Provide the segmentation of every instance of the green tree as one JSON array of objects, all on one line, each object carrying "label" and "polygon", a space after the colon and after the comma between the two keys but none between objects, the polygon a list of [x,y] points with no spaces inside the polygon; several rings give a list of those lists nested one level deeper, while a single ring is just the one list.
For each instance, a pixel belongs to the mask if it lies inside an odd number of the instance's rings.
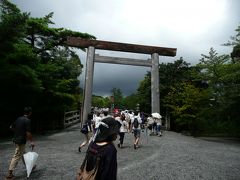
[{"label": "green tree", "polygon": [[2,0],[0,4],[0,47],[1,51],[0,52],[1,62],[3,61],[2,57],[4,57],[9,54],[8,53],[12,52],[16,49],[15,45],[16,43],[20,44],[21,40],[25,35],[26,22],[29,17],[29,14],[25,13],[21,13],[19,9],[13,4],[9,2],[6,0]]},{"label": "green tree", "polygon": [[[172,87],[176,87],[179,84],[183,82],[189,81],[191,79],[190,72],[191,68],[189,67],[189,63],[185,62],[182,57],[178,60],[174,61],[174,63],[169,63],[165,64],[163,63],[159,65],[159,76],[160,96],[160,105],[161,113],[163,116],[166,112],[166,108],[164,104],[164,99],[167,95]],[[140,108],[142,110],[145,112],[150,113],[151,111],[151,76],[150,72],[148,72],[145,77],[143,81],[141,81],[137,91],[137,95],[139,100]]]},{"label": "green tree", "polygon": [[[52,56],[59,51],[59,47],[60,49],[65,45],[65,41],[68,36],[72,36],[91,39],[96,39],[95,37],[87,33],[85,33],[77,32],[62,28],[56,28],[48,27],[53,24],[54,24],[51,19],[53,16],[53,12],[50,13],[44,17],[40,18],[31,18],[33,17],[28,18],[26,30],[27,30],[27,35],[25,39],[24,39],[26,43],[30,44],[34,49],[36,53],[40,55],[42,57],[42,61],[45,62],[52,61]],[[65,47],[66,48],[69,50],[69,48]]]},{"label": "green tree", "polygon": [[[136,109],[136,104],[139,103],[139,99],[137,95],[136,94],[132,94],[128,96],[126,96],[123,100],[123,107],[124,105],[125,109],[134,110]],[[143,109],[141,109],[142,108],[144,107],[140,107],[140,109],[140,111],[143,111]]]},{"label": "green tree", "polygon": [[66,47],[64,43],[67,36],[76,36],[84,38],[95,39],[95,37],[86,33],[76,32],[62,28],[53,28],[49,26],[53,24],[51,20],[53,13],[51,13],[42,18],[32,18],[29,13],[23,13],[13,4],[6,0],[2,0],[0,6],[1,10],[0,17],[0,82],[1,80],[0,97],[1,101],[0,106],[4,121],[0,122],[5,127],[21,113],[24,106],[29,105],[33,107],[35,115],[33,125],[37,125],[41,124],[45,128],[56,128],[61,121],[63,112],[78,107],[80,89],[78,77],[82,71],[82,64],[74,49]]},{"label": "green tree", "polygon": [[111,91],[112,97],[113,95],[114,103],[114,107],[117,108],[122,108],[123,102],[123,98],[122,91],[118,88],[113,88]]},{"label": "green tree", "polygon": [[142,111],[147,113],[151,113],[151,76],[150,72],[149,72],[145,75],[144,80],[141,81],[137,90],[136,97],[137,98],[134,98],[132,97],[134,104],[135,102],[133,110],[134,109],[135,109],[137,103],[139,103],[140,107],[139,105],[140,111]]},{"label": "green tree", "polygon": [[111,102],[110,98],[112,97],[105,97],[104,99],[104,103],[103,107],[107,107],[110,108],[111,106]]},{"label": "green tree", "polygon": [[105,106],[106,104],[105,99],[106,101],[106,99],[100,96],[93,95],[92,100],[92,106],[97,107],[107,107]]},{"label": "green tree", "polygon": [[189,131],[193,134],[195,134],[199,132],[201,126],[200,125],[198,115],[205,106],[208,105],[209,98],[208,97],[208,91],[204,89],[197,88],[189,83],[182,83],[176,88],[172,87],[172,88],[164,100],[167,107],[169,107],[171,113],[173,118],[175,119],[176,126],[176,130],[181,131],[186,130],[184,131]]},{"label": "green tree", "polygon": [[240,122],[239,115],[237,108],[239,105],[239,95],[238,95],[240,91],[239,86],[239,62],[234,62],[230,60],[229,56],[225,55],[220,55],[220,57],[212,47],[208,55],[202,55],[203,57],[198,65],[202,69],[200,74],[204,80],[208,82],[211,95],[210,100],[212,100],[212,113],[211,111],[212,116],[207,118],[214,122],[215,126],[213,131],[220,133],[236,134],[239,133],[239,127]]},{"label": "green tree", "polygon": [[159,68],[159,72],[160,100],[160,106],[161,114],[164,115],[170,110],[167,106],[165,106],[164,100],[172,88],[178,88],[178,85],[179,87],[181,83],[186,82],[192,81],[191,72],[191,67],[189,67],[190,64],[185,61],[184,60],[181,56],[180,59],[175,61],[172,63],[160,64]]},{"label": "green tree", "polygon": [[213,92],[212,93],[213,98],[215,98],[219,103],[222,99],[223,91],[223,84],[222,77],[224,73],[223,69],[222,67],[226,66],[226,64],[230,61],[229,56],[225,55],[218,56],[218,54],[212,47],[209,52],[209,55],[206,55],[202,54],[203,59],[200,59],[200,63],[196,66],[199,66],[201,70],[200,74],[201,74],[202,79],[206,81],[209,85]]},{"label": "green tree", "polygon": [[2,116],[2,120],[0,122],[0,131],[3,135],[7,130],[9,125],[18,115],[22,114],[23,106],[27,105],[36,106],[36,98],[42,91],[42,87],[41,80],[39,80],[37,74],[35,70],[39,61],[39,59],[35,54],[31,48],[23,40],[26,34],[25,33],[26,22],[29,17],[28,13],[21,13],[19,9],[13,4],[5,0],[0,2],[0,8],[1,11],[0,16],[0,80],[1,84],[0,93],[0,100],[1,98],[0,107]]},{"label": "green tree", "polygon": [[238,25],[237,29],[234,31],[236,31],[236,35],[235,36],[231,36],[229,41],[223,45],[227,46],[232,46],[233,48],[233,52],[232,50],[231,56],[233,63],[240,62],[240,25]]}]

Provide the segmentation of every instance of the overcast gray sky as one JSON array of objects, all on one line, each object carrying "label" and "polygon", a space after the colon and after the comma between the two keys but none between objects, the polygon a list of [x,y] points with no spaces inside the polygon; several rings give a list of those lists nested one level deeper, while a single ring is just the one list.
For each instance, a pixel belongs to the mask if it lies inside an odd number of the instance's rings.
[{"label": "overcast gray sky", "polygon": [[[177,57],[168,57],[160,56],[160,63],[165,62],[173,62],[181,57],[187,62],[193,65],[197,64],[202,54],[207,54],[212,46],[219,54],[230,53],[232,49],[221,45],[229,40],[231,36],[235,35],[235,30],[240,22],[240,0],[106,0],[102,1],[98,0],[12,0],[23,12],[30,12],[33,17],[41,17],[51,12],[54,12],[53,20],[55,23],[55,27],[62,27],[76,31],[85,32],[89,33],[95,36],[100,40],[136,44],[157,46],[177,48]],[[132,66],[95,63],[93,93],[99,95],[109,95],[112,88],[120,88],[126,96],[136,91],[139,83],[150,69],[145,67],[136,67]],[[151,57],[147,55],[96,50],[98,54],[103,55],[143,59],[145,60]],[[86,53],[79,51],[82,64],[85,66]],[[84,83],[85,70],[80,78],[82,87]]]}]

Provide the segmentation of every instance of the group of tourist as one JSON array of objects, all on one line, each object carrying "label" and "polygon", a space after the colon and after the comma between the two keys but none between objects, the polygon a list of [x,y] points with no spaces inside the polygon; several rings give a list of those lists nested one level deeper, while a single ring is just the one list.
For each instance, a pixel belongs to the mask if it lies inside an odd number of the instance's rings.
[{"label": "group of tourist", "polygon": [[[98,111],[94,113],[90,113],[86,122],[83,127],[84,128],[88,127],[87,134],[85,130],[84,133],[86,137],[85,141],[81,144],[79,148],[79,153],[85,145],[89,144],[88,147],[85,158],[82,164],[78,175],[78,179],[87,179],[87,177],[94,177],[94,179],[117,179],[117,151],[113,143],[117,138],[117,134],[119,137],[118,148],[122,148],[124,141],[125,133],[133,133],[134,139],[133,148],[135,149],[139,148],[139,143],[141,131],[142,131],[147,127],[150,131],[149,135],[155,134],[157,135],[161,135],[161,116],[157,113],[153,113],[150,117],[145,117],[143,113],[128,111],[127,110],[122,112],[116,111],[110,116],[106,110],[101,113]],[[91,139],[89,137],[89,131],[93,131]],[[102,157],[100,161],[98,161],[98,157]],[[156,118],[155,114],[159,115]],[[105,138],[100,138],[103,136]]]},{"label": "group of tourist", "polygon": [[[77,180],[92,179],[97,179],[101,180],[108,179],[114,180],[117,179],[117,151],[113,143],[119,135],[119,143],[116,145],[120,148],[123,148],[125,133],[133,133],[134,139],[133,148],[135,149],[139,148],[140,133],[144,130],[145,127],[149,128],[150,132],[150,135],[155,133],[156,134],[161,135],[161,116],[157,113],[160,116],[155,118],[154,113],[149,118],[145,117],[143,113],[134,112],[128,111],[116,112],[112,115],[108,114],[107,109],[102,112],[97,111],[89,113],[86,121],[81,130],[82,133],[85,134],[85,141],[79,146],[78,150],[80,153],[84,146],[89,145],[83,162],[77,175]],[[22,159],[24,164],[23,155],[25,152],[25,146],[27,141],[29,141],[32,148],[35,146],[32,138],[30,124],[30,117],[32,113],[32,109],[29,107],[24,108],[24,115],[18,118],[11,126],[15,133],[14,139],[13,140],[16,146],[15,152],[12,158],[9,168],[8,174],[5,179],[14,179],[13,172],[18,162],[18,161]],[[36,165],[32,168],[35,169]],[[91,133],[93,135],[89,137]]]}]

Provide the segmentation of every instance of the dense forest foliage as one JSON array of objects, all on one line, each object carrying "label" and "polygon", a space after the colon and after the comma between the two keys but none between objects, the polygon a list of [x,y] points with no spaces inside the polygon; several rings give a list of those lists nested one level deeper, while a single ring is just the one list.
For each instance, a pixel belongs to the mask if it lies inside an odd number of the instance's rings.
[{"label": "dense forest foliage", "polygon": [[31,106],[33,109],[32,125],[34,130],[57,128],[62,125],[63,113],[66,111],[79,108],[79,100],[81,91],[79,86],[79,82],[78,78],[82,71],[82,65],[77,53],[63,44],[67,36],[74,36],[91,39],[95,39],[95,37],[89,34],[76,32],[62,28],[56,28],[50,27],[54,24],[51,20],[53,13],[48,14],[44,17],[38,18],[31,17],[29,13],[23,13],[13,4],[5,0],[0,3],[1,10],[0,17],[0,80],[1,84],[0,93],[0,107],[1,111],[0,130],[1,134],[6,134],[10,123],[15,120],[17,116],[22,115],[24,106]]},{"label": "dense forest foliage", "polygon": [[[82,72],[83,66],[75,50],[64,45],[64,42],[67,36],[74,36],[91,39],[96,39],[94,36],[87,33],[76,32],[62,28],[53,28],[52,13],[40,18],[34,18],[28,13],[23,13],[13,4],[6,0],[2,0],[0,6],[1,10],[0,15],[0,80],[1,84],[0,93],[0,107],[1,111],[0,126],[0,135],[7,134],[9,125],[21,114],[24,106],[31,106],[33,109],[32,126],[34,131],[42,131],[48,129],[52,129],[61,128],[63,113],[66,111],[79,109],[82,92],[79,85],[79,76]],[[240,33],[240,25],[236,30],[236,35],[223,45],[232,47],[232,53],[229,55],[219,55],[212,47],[207,55],[202,54],[202,58],[197,65],[192,66],[182,58],[176,60],[172,63],[163,63],[159,65],[160,99],[160,112],[163,117],[170,117],[171,121],[171,129],[179,132],[184,131],[190,132],[193,135],[217,135],[240,136]],[[114,106],[120,108],[135,109],[138,103],[140,111],[147,113],[151,113],[151,75],[149,71],[140,83],[136,92],[130,96],[124,97],[120,89],[114,87],[111,91],[111,98],[98,96],[93,95],[92,102],[92,106],[107,107],[113,106],[110,98],[114,99]]]},{"label": "dense forest foliage", "polygon": [[[191,66],[181,58],[173,63],[160,64],[159,68],[160,96],[160,110],[161,115],[170,117],[171,121],[171,129],[179,132],[184,131],[189,132],[193,135],[209,135],[240,136],[240,53],[240,26],[238,26],[236,36],[231,37],[231,40],[223,45],[232,46],[233,49],[231,55],[219,55],[212,47],[207,55],[202,54],[202,57],[197,65]],[[140,110],[149,113],[151,112],[150,104],[151,92],[151,74],[147,73],[145,77],[141,82],[139,86],[136,94],[129,96],[140,104]]]}]

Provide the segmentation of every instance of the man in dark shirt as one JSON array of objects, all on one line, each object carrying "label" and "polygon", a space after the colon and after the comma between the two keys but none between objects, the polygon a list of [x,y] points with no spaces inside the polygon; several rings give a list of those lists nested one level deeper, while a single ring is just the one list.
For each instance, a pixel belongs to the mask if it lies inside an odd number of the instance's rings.
[{"label": "man in dark shirt", "polygon": [[14,178],[13,171],[17,165],[20,159],[24,160],[23,159],[23,155],[25,152],[25,146],[28,139],[30,141],[30,145],[33,149],[34,145],[34,143],[33,143],[31,131],[30,124],[31,123],[29,117],[31,116],[32,112],[32,111],[31,107],[25,107],[24,110],[24,115],[18,118],[17,119],[11,126],[10,128],[14,130],[14,132],[15,132],[13,141],[14,141],[16,147],[15,152],[12,158],[9,168],[8,174],[6,177],[6,179],[12,179]]}]

